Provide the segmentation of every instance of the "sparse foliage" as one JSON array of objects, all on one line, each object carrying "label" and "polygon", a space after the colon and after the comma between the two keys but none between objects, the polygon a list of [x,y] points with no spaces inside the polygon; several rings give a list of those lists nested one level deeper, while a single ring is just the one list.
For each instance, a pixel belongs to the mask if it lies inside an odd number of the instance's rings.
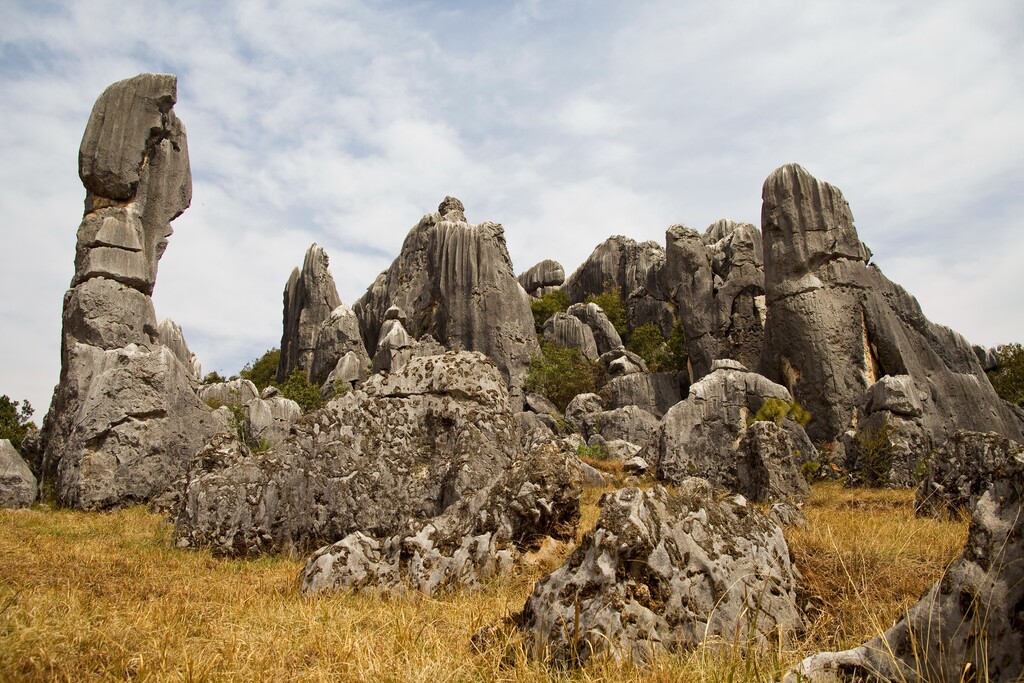
[{"label": "sparse foliage", "polygon": [[643,358],[652,372],[681,372],[687,370],[687,357],[685,337],[682,327],[681,321],[677,321],[668,339],[665,339],[659,326],[651,322],[634,329],[626,346],[630,350]]},{"label": "sparse foliage", "polygon": [[798,402],[772,398],[767,398],[753,417],[749,422],[770,421],[780,426],[784,420],[789,419],[805,427],[812,417]]},{"label": "sparse foliage", "polygon": [[887,419],[878,427],[860,430],[853,440],[853,445],[855,460],[852,470],[850,483],[873,487],[883,487],[888,484],[892,465],[896,452],[892,438],[893,431]]},{"label": "sparse foliage", "polygon": [[1017,343],[1013,343],[999,346],[995,349],[999,359],[999,367],[987,374],[998,395],[1008,402],[1024,407],[1024,345]]},{"label": "sparse foliage", "polygon": [[35,411],[27,400],[19,401],[13,401],[6,395],[1,395],[0,400],[0,439],[9,439],[14,447],[20,451],[22,441],[28,432],[37,427],[30,419]]},{"label": "sparse foliage", "polygon": [[599,374],[598,363],[587,360],[578,349],[562,347],[541,339],[541,354],[532,357],[526,381],[526,390],[540,394],[549,399],[560,411],[564,411],[569,402],[578,394],[596,391]]},{"label": "sparse foliage", "polygon": [[279,388],[281,395],[298,403],[304,414],[320,408],[323,404],[319,387],[309,381],[305,372],[298,368],[292,371],[285,383],[274,385]]},{"label": "sparse foliage", "polygon": [[549,293],[531,302],[531,307],[535,323],[535,328],[539,334],[542,330],[545,322],[556,313],[566,311],[569,305],[568,295],[560,289]]},{"label": "sparse foliage", "polygon": [[607,284],[605,291],[600,294],[587,296],[584,302],[597,304],[604,312],[621,337],[625,339],[628,335],[628,329],[626,309],[619,291],[612,284]]},{"label": "sparse foliage", "polygon": [[200,382],[204,385],[208,385],[213,384],[222,383],[226,381],[224,377],[220,375],[217,371],[211,371],[204,376]]},{"label": "sparse foliage", "polygon": [[252,381],[258,391],[262,392],[267,387],[275,384],[276,375],[280,357],[280,351],[277,347],[266,351],[262,356],[247,363],[239,373],[241,377]]}]

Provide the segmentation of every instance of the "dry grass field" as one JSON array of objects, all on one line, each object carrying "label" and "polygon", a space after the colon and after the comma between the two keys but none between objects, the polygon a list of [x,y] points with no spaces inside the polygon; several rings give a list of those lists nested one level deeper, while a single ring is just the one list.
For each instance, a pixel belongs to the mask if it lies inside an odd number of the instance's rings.
[{"label": "dry grass field", "polygon": [[[911,491],[847,490],[836,484],[817,485],[805,509],[808,525],[787,532],[795,562],[803,575],[801,602],[808,606],[808,629],[800,640],[769,650],[746,650],[726,644],[665,656],[644,668],[597,662],[581,670],[559,670],[527,659],[520,638],[507,626],[476,647],[471,638],[481,627],[497,624],[520,609],[544,565],[504,579],[482,591],[430,599],[416,595],[386,600],[367,594],[343,594],[305,599],[294,582],[303,564],[301,558],[278,557],[247,561],[212,558],[208,553],[173,549],[169,523],[140,507],[102,515],[43,508],[0,512],[0,681],[170,680],[197,681],[307,680],[312,681],[716,681],[770,680],[809,653],[855,645],[884,629],[910,607],[958,554],[966,536],[966,520],[920,520],[913,517]],[[594,524],[598,490],[585,494],[584,524]]]}]

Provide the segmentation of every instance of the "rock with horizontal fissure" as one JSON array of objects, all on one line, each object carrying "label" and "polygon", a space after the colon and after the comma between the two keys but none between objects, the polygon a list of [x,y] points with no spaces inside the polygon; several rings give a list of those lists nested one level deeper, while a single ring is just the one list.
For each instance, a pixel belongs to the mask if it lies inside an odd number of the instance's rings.
[{"label": "rock with horizontal fissure", "polygon": [[335,542],[358,530],[370,537],[386,538],[409,529],[411,523],[436,517],[457,501],[496,480],[520,451],[518,428],[506,386],[498,367],[479,353],[451,353],[412,359],[397,373],[373,375],[358,388],[330,401],[325,407],[296,421],[285,441],[264,452],[252,453],[230,436],[218,437],[198,454],[190,469],[174,536],[180,547],[209,547],[217,554],[248,555],[287,550],[306,551]]},{"label": "rock with horizontal fissure", "polygon": [[771,173],[763,187],[762,225],[767,317],[760,369],[768,378],[785,385],[812,416],[807,432],[816,440],[833,441],[847,429],[868,388],[885,375],[907,375],[923,393],[921,426],[932,443],[941,443],[956,429],[997,432],[1017,440],[1024,438],[1024,423],[997,395],[987,380],[973,348],[958,333],[927,321],[915,299],[869,264],[870,252],[859,240],[847,202],[838,188],[816,179],[798,165],[786,165]]},{"label": "rock with horizontal fissure", "polygon": [[441,514],[387,539],[375,539],[359,531],[317,551],[308,561],[299,578],[303,594],[342,589],[369,589],[401,594],[410,589],[432,596],[458,589],[478,587],[487,580],[509,570],[526,551],[538,548],[546,537],[565,542],[573,540],[578,525],[583,476],[579,459],[545,443],[514,462],[492,483],[453,504]]},{"label": "rock with horizontal fissure", "polygon": [[562,265],[555,260],[545,259],[518,276],[518,281],[525,291],[532,296],[539,296],[548,289],[560,287],[565,282],[565,274]]},{"label": "rock with horizontal fissure", "polygon": [[708,481],[687,478],[672,493],[659,486],[649,490],[625,488],[603,495],[599,520],[564,565],[538,582],[517,620],[534,655],[561,662],[584,663],[592,657],[606,655],[620,661],[647,662],[663,651],[677,651],[695,647],[708,638],[737,639],[742,644],[761,641],[780,631],[791,632],[802,624],[796,604],[796,581],[787,545],[780,529],[740,496],[718,500]]},{"label": "rock with horizontal fissure", "polygon": [[60,381],[41,434],[39,472],[51,482],[61,504],[86,509],[103,509],[152,500],[179,479],[192,456],[211,435],[226,425],[197,397],[193,386],[200,364],[189,350],[179,327],[168,321],[158,325],[150,296],[155,285],[158,265],[172,231],[169,223],[187,208],[191,199],[191,180],[185,129],[173,112],[177,83],[174,75],[145,74],[113,84],[103,92],[93,108],[79,151],[79,172],[86,189],[85,214],[78,229],[74,276],[64,300]]},{"label": "rock with horizontal fissure", "polygon": [[37,497],[38,483],[29,466],[8,439],[0,439],[0,508],[14,509],[28,507],[34,503]]},{"label": "rock with horizontal fissure", "polygon": [[[312,244],[306,252],[301,269],[294,269],[286,284],[283,295],[283,328],[277,377],[277,382],[285,382],[295,369],[304,371],[308,376],[312,368],[321,326],[332,319],[332,314],[343,305],[329,269],[329,258],[325,250],[316,244]],[[351,336],[351,332],[345,324],[347,320],[342,309],[336,322],[339,329],[332,329],[326,332],[321,356],[329,356],[339,352],[341,346],[349,346],[347,337]],[[318,369],[325,380],[338,358],[331,358],[322,357]],[[338,337],[345,337],[345,341],[339,341]]]},{"label": "rock with horizontal fissure", "polygon": [[716,485],[740,493],[756,501],[804,498],[808,492],[806,481],[800,474],[794,443],[805,444],[807,438],[804,434],[795,441],[788,431],[803,432],[799,425],[780,426],[773,423],[760,425],[751,433],[751,421],[766,399],[773,399],[788,402],[792,400],[786,389],[732,361],[715,361],[713,371],[691,387],[689,396],[669,410],[662,420],[659,432],[642,455],[656,467],[658,478],[670,483],[677,483],[692,475],[706,478]]},{"label": "rock with horizontal fissure", "polygon": [[[1021,618],[1024,595],[1024,453],[1020,449],[993,463],[985,490],[974,502],[968,538],[961,555],[903,619],[881,635],[856,648],[840,652],[827,652],[811,655],[785,676],[784,682],[835,683],[871,680],[916,682],[981,680],[1015,682],[1024,678],[1024,623]],[[992,435],[960,435],[960,440],[989,439]]]},{"label": "rock with horizontal fissure", "polygon": [[508,253],[502,226],[491,222],[475,225],[467,222],[460,201],[449,197],[442,203],[437,212],[425,215],[406,237],[400,255],[353,306],[367,349],[377,349],[386,310],[397,305],[407,316],[405,327],[412,338],[429,334],[447,349],[482,352],[494,361],[516,395],[520,395],[531,357],[540,353],[529,298],[516,279]]},{"label": "rock with horizontal fissure", "polygon": [[944,445],[933,454],[928,462],[927,471],[917,490],[916,507],[919,515],[940,515],[944,513],[955,515],[968,512],[974,508],[977,501],[992,485],[997,474],[1005,469],[1014,458],[1024,457],[1024,446],[995,433],[983,433],[960,430],[953,434]]}]

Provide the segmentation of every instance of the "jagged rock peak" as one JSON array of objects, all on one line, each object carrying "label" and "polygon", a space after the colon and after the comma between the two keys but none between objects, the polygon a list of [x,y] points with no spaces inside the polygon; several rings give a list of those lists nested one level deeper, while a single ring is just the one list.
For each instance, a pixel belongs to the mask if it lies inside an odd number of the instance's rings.
[{"label": "jagged rock peak", "polygon": [[457,198],[450,196],[446,196],[442,202],[438,205],[438,212],[442,220],[446,220],[456,222],[467,222],[465,215],[465,208],[462,202]]},{"label": "jagged rock peak", "polygon": [[333,278],[329,270],[329,257],[323,248],[314,243],[307,250],[301,270],[296,268],[290,276],[283,293],[283,328],[280,359],[277,376],[279,382],[284,382],[293,370],[300,369],[309,372],[313,362],[319,328],[342,303]]}]

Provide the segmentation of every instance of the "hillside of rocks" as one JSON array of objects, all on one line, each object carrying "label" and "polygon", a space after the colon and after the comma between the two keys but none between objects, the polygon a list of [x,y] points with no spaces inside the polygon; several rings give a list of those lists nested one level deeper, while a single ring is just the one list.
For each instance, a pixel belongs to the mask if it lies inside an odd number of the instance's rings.
[{"label": "hillside of rocks", "polygon": [[[883,677],[907,675],[906,663],[884,652],[917,647],[939,667],[941,656],[914,640],[923,630],[940,629],[958,657],[987,662],[990,671],[1020,672],[1021,615],[999,610],[991,650],[978,654],[969,633],[949,625],[974,613],[962,596],[993,605],[1019,604],[1021,449],[1024,413],[998,398],[981,365],[986,356],[959,334],[927,320],[915,299],[873,265],[842,192],[794,163],[780,167],[763,183],[761,227],[722,219],[701,231],[680,224],[667,227],[664,245],[612,235],[570,274],[550,258],[515,273],[500,223],[469,223],[463,203],[450,195],[413,225],[392,264],[350,305],[340,300],[324,247],[295,245],[299,264],[284,282],[278,383],[297,377],[321,394],[323,407],[305,412],[273,385],[263,388],[244,378],[206,384],[179,325],[157,319],[151,296],[174,221],[190,204],[192,187],[185,127],[174,113],[177,80],[171,75],[143,74],[111,85],[97,99],[82,139],[78,167],[86,197],[69,289],[64,297],[60,380],[42,428],[21,454],[3,442],[0,504],[27,507],[45,490],[65,507],[96,511],[147,503],[173,519],[175,546],[243,557],[286,552],[309,556],[299,581],[305,594],[339,590],[437,594],[480,587],[549,542],[566,549],[565,563],[540,580],[515,621],[540,657],[577,664],[598,653],[639,662],[728,633],[763,642],[802,629],[803,619],[783,525],[799,520],[809,472],[846,471],[876,485],[917,486],[921,514],[955,510],[974,515],[966,549],[945,580],[888,633],[854,651],[815,655],[791,675],[825,681],[838,670]],[[579,456],[592,453],[621,462],[633,485],[604,494],[597,523],[576,544],[583,488],[609,482]],[[554,399],[536,379],[537,368],[553,349],[570,354],[594,380],[586,389]],[[642,335],[673,349],[675,366],[640,351]],[[865,442],[884,440],[886,459],[870,462]],[[564,305],[536,319],[553,296]]]}]

